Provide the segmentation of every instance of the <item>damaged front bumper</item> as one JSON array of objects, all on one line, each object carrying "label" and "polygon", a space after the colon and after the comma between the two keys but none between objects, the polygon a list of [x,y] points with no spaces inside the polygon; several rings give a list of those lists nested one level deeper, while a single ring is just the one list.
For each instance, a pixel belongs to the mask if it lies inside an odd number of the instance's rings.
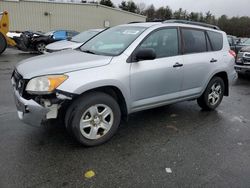
[{"label": "damaged front bumper", "polygon": [[[58,116],[59,110],[66,101],[72,100],[72,94],[67,95],[60,93],[56,93],[57,98],[53,102],[47,99],[43,99],[43,105],[39,104],[39,103],[32,99],[26,99],[21,96],[18,91],[14,88],[14,96],[15,102],[17,109],[17,113],[20,120],[25,123],[34,126],[41,126],[42,122],[52,119],[56,119]],[[57,101],[56,103],[54,102]]]},{"label": "damaged front bumper", "polygon": [[46,120],[46,116],[50,111],[50,109],[42,106],[33,100],[32,99],[28,100],[25,99],[20,96],[17,90],[14,89],[14,94],[15,102],[17,109],[17,113],[20,120],[27,124],[34,126],[40,126],[43,121]]},{"label": "damaged front bumper", "polygon": [[17,113],[20,120],[27,124],[34,126],[40,126],[44,121],[52,119],[56,119],[58,116],[59,111],[62,106],[63,105],[67,104],[67,102],[73,99],[74,95],[74,94],[69,93],[59,90],[55,90],[54,94],[44,95],[32,95],[25,92],[25,83],[27,83],[17,71],[15,70],[12,75],[11,80],[13,88],[14,94],[14,98],[17,109]]}]

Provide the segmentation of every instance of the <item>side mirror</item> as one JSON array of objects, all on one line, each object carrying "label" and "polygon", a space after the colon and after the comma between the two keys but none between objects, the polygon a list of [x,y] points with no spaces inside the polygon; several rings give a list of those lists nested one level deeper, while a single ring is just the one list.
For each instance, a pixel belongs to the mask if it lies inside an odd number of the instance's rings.
[{"label": "side mirror", "polygon": [[150,48],[143,48],[145,49],[140,49],[137,51],[136,51],[135,55],[135,59],[136,61],[149,60],[154,60],[156,58],[156,54],[154,49]]},{"label": "side mirror", "polygon": [[72,38],[73,37],[67,37],[67,39],[69,42]]}]

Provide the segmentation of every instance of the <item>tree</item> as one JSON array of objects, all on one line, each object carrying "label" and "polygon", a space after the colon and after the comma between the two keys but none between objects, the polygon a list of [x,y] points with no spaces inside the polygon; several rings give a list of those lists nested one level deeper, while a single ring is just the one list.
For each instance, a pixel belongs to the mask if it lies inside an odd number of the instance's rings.
[{"label": "tree", "polygon": [[172,11],[168,6],[166,7],[160,7],[157,11],[156,9],[155,16],[158,20],[159,19],[164,20],[171,19],[172,17]]},{"label": "tree", "polygon": [[153,21],[155,18],[155,11],[156,13],[154,5],[152,4],[145,10],[144,15],[147,16],[147,21]]},{"label": "tree", "polygon": [[212,21],[212,15],[210,11],[209,11],[205,13],[205,22],[207,23],[211,23]]},{"label": "tree", "polygon": [[189,15],[189,19],[192,21],[199,21],[199,14],[194,12],[191,12]]},{"label": "tree", "polygon": [[102,5],[104,5],[110,7],[115,7],[112,1],[110,0],[101,0],[100,3]]},{"label": "tree", "polygon": [[142,14],[143,16],[146,6],[146,4],[144,3],[140,3],[138,4],[137,5],[137,12],[138,14]]},{"label": "tree", "polygon": [[120,9],[131,12],[136,13],[138,12],[138,8],[136,4],[132,1],[129,1],[125,2],[127,1],[122,1],[120,5],[119,6]]},{"label": "tree", "polygon": [[173,15],[172,9],[168,6],[166,6],[165,11],[165,19],[171,19]]},{"label": "tree", "polygon": [[182,9],[181,7],[180,9],[176,11],[173,13],[173,17],[176,19],[188,19],[188,12],[187,11]]}]

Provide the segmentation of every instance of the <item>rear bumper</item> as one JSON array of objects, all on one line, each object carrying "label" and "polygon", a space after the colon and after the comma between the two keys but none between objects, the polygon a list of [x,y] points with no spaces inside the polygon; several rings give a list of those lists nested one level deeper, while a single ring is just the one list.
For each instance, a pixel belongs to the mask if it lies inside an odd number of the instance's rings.
[{"label": "rear bumper", "polygon": [[250,74],[250,66],[242,65],[235,65],[235,68],[236,72],[244,74]]},{"label": "rear bumper", "polygon": [[21,97],[18,92],[14,88],[14,97],[17,109],[17,113],[20,120],[25,123],[34,126],[40,126],[43,121],[46,120],[46,116],[50,110],[40,105],[33,100],[27,100]]}]

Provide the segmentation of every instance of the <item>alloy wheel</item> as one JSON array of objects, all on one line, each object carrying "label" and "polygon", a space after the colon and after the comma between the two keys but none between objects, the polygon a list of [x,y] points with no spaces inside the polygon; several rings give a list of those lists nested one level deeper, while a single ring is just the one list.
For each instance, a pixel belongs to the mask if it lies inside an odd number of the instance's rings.
[{"label": "alloy wheel", "polygon": [[90,107],[84,112],[80,120],[80,129],[81,133],[85,138],[93,140],[98,139],[108,133],[113,124],[114,120],[114,114],[111,108],[106,105],[102,104],[98,104]]},{"label": "alloy wheel", "polygon": [[222,92],[222,85],[221,87],[220,83],[217,83],[217,82],[213,84],[211,88],[208,96],[208,100],[209,104],[213,106],[217,104],[220,101]]}]

